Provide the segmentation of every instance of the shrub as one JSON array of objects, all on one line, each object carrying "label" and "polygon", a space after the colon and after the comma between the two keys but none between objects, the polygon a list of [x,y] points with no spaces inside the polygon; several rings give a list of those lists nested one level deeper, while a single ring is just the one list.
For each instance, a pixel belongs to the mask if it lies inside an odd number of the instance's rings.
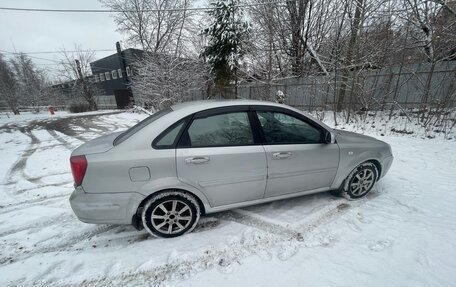
[{"label": "shrub", "polygon": [[75,103],[71,103],[68,107],[68,108],[71,113],[78,113],[85,112],[89,111],[89,105],[87,103],[83,103],[77,102]]}]

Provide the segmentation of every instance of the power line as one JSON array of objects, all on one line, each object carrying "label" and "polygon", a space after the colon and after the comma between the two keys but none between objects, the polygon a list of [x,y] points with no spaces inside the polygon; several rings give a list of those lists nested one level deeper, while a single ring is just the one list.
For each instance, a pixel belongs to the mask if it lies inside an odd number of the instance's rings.
[{"label": "power line", "polygon": [[[0,7],[0,10],[11,11],[34,12],[46,12],[69,13],[114,13],[119,12],[123,13],[128,12],[168,12],[191,11],[206,11],[220,9],[215,7],[198,7],[182,8],[160,9],[155,9],[133,10],[124,10],[102,9],[49,9],[29,8],[7,7]],[[264,6],[268,5],[279,4],[287,2],[294,2],[298,0],[282,0],[280,1],[275,1],[258,3],[244,4],[237,5],[234,7],[241,8],[259,6]]]},{"label": "power line", "polygon": [[13,52],[1,50],[0,51],[4,53],[13,54],[25,54],[29,55],[38,54],[61,54],[65,52],[71,53],[80,52],[98,52],[113,51],[117,51],[114,49],[96,49],[94,50],[73,50],[55,51],[48,51],[30,52]]},{"label": "power line", "polygon": [[[35,59],[44,60],[56,63],[59,63],[59,61],[45,58],[38,57],[34,56],[30,56],[28,55],[27,57]],[[16,55],[20,55],[21,53],[17,52],[19,53],[14,52],[10,52],[2,50],[0,50],[1,53],[6,53]]]}]

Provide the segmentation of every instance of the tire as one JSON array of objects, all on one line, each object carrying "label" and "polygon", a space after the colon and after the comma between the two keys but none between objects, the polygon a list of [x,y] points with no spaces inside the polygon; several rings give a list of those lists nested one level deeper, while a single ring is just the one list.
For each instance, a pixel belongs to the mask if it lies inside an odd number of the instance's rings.
[{"label": "tire", "polygon": [[367,195],[371,191],[377,180],[378,176],[378,171],[376,166],[371,162],[365,162],[356,167],[347,177],[339,190],[339,194],[344,197],[350,200],[355,200],[363,197]]},{"label": "tire", "polygon": [[200,207],[196,199],[187,193],[175,191],[170,191],[168,192],[161,193],[147,201],[142,212],[142,222],[145,229],[152,235],[156,237],[169,238],[177,237],[190,232],[194,229],[200,217]]}]

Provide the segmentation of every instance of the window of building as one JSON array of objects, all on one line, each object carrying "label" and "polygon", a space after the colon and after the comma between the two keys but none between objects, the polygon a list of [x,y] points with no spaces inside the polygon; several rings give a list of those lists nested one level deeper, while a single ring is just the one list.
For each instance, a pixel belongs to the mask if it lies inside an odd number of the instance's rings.
[{"label": "window of building", "polygon": [[106,80],[110,80],[111,79],[110,74],[110,72],[105,72],[105,76]]},{"label": "window of building", "polygon": [[95,83],[99,82],[99,76],[98,75],[94,75],[94,81]]},{"label": "window of building", "polygon": [[122,78],[122,70],[120,69],[117,70],[118,76],[118,78]]},{"label": "window of building", "polygon": [[100,80],[101,82],[105,81],[105,77],[103,73],[101,73],[99,74]]},{"label": "window of building", "polygon": [[116,70],[112,70],[111,73],[112,79],[117,79],[117,71]]},{"label": "window of building", "polygon": [[131,76],[131,71],[129,66],[126,67],[126,72],[127,76]]}]

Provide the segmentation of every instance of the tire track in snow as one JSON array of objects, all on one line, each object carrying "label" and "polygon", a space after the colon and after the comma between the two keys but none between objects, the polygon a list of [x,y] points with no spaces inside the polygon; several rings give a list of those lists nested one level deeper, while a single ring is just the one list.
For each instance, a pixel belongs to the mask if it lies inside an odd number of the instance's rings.
[{"label": "tire track in snow", "polygon": [[[14,180],[14,178],[18,173],[23,178],[32,183],[41,183],[41,179],[28,176],[24,171],[28,158],[35,153],[39,146],[41,142],[31,131],[31,129],[23,127],[20,127],[19,130],[25,135],[30,138],[31,142],[29,144],[27,148],[22,154],[19,159],[13,165],[6,175],[5,185],[11,185],[17,183],[17,180]],[[13,197],[17,196],[17,192],[12,192],[9,194]],[[6,187],[5,190],[9,190]]]},{"label": "tire track in snow", "polygon": [[50,226],[72,218],[74,217],[70,214],[68,213],[66,214],[62,214],[57,217],[52,218],[42,221],[34,221],[33,224],[22,225],[21,227],[15,228],[1,232],[0,233],[0,237],[2,237],[21,232],[25,230],[31,230],[40,229],[44,227]]},{"label": "tire track in snow", "polygon": [[[307,243],[315,229],[331,221],[332,221],[354,209],[363,205],[381,194],[377,192],[372,192],[365,198],[355,201],[348,201],[344,199],[339,200],[333,204],[331,208],[327,208],[322,212],[309,221],[292,228],[266,221],[254,216],[248,216],[244,212],[230,211],[215,215],[214,217],[223,220],[234,221],[238,223],[256,228],[261,233],[235,244],[228,244],[220,248],[210,248],[197,255],[182,261],[168,262],[162,265],[146,270],[131,270],[115,276],[99,278],[73,284],[63,284],[66,286],[94,286],[98,285],[119,286],[127,284],[140,285],[144,284],[159,285],[166,281],[171,281],[175,278],[176,274],[185,277],[204,270],[231,264],[251,255],[263,252],[270,252],[271,249],[280,245],[295,245],[299,248],[309,247]],[[321,245],[329,245],[322,242]],[[316,247],[312,243],[311,247]],[[61,282],[56,285],[62,285]],[[287,258],[288,254],[283,257]]]},{"label": "tire track in snow", "polygon": [[[131,226],[125,225],[118,226],[118,230],[113,230],[113,237],[105,238],[96,238],[90,241],[90,245],[94,245],[102,247],[109,247],[109,248],[128,245],[146,240],[154,240],[155,238],[145,231],[138,231]],[[206,218],[202,217],[200,221],[192,232],[195,233],[202,232],[217,228],[221,221],[213,217]],[[126,235],[122,235],[122,233],[126,233]]]},{"label": "tire track in snow", "polygon": [[243,210],[230,210],[232,211],[227,211],[216,215],[217,218],[238,223],[244,225],[254,227],[261,230],[280,236],[287,236],[296,237],[300,235],[300,232],[289,227],[266,221],[255,216],[252,216]]},{"label": "tire track in snow", "polygon": [[[68,184],[73,183],[73,180],[69,180],[71,181],[65,181],[56,183],[37,183],[37,185],[33,187],[29,188],[19,189],[16,190],[16,194],[20,194],[28,191],[52,186],[53,187],[58,187],[63,186]],[[41,182],[41,178],[45,178],[43,177],[38,177],[37,179]],[[36,183],[35,181],[34,183]]]},{"label": "tire track in snow", "polygon": [[23,254],[16,254],[14,258],[8,257],[0,258],[0,267],[19,261],[25,260],[34,256],[39,256],[40,254],[65,251],[81,241],[89,239],[96,235],[107,232],[112,229],[117,227],[114,225],[99,225],[93,229],[65,238],[59,243],[30,250],[26,250]]},{"label": "tire track in snow", "polygon": [[28,208],[35,205],[40,205],[47,201],[58,200],[64,197],[68,197],[69,199],[70,194],[59,194],[55,195],[49,196],[39,198],[12,203],[5,206],[0,206],[0,214],[3,214],[23,209]]},{"label": "tire track in snow", "polygon": [[57,134],[55,130],[54,130],[48,129],[50,130],[47,130],[49,134],[63,146],[69,150],[71,151],[75,149],[76,148],[73,144],[66,140],[62,137]]},{"label": "tire track in snow", "polygon": [[[5,190],[8,191],[10,196],[17,199],[19,195],[27,191],[48,186],[61,186],[70,183],[69,181],[47,184],[41,180],[49,175],[40,176],[34,177],[26,174],[25,169],[28,160],[33,154],[41,149],[48,149],[49,146],[41,147],[42,141],[31,132],[34,130],[41,130],[44,128],[49,134],[58,144],[53,146],[62,146],[69,150],[75,149],[70,143],[57,134],[53,128],[57,128],[65,134],[71,136],[73,132],[67,123],[72,121],[79,120],[79,118],[65,118],[63,119],[56,119],[51,121],[47,120],[37,120],[24,127],[13,125],[2,126],[2,128],[9,130],[18,130],[30,139],[30,142],[28,146],[18,159],[8,171],[4,181],[5,183]],[[15,190],[15,186],[18,182],[17,175],[34,185],[32,187]]]},{"label": "tire track in snow", "polygon": [[214,217],[223,220],[232,221],[255,228],[259,232],[248,238],[242,238],[239,242],[231,243],[219,248],[210,248],[203,251],[196,255],[186,259],[169,262],[146,270],[133,270],[125,272],[115,276],[91,279],[85,281],[72,284],[67,284],[51,282],[57,285],[72,286],[96,286],[98,285],[119,286],[127,284],[139,285],[146,284],[157,285],[161,284],[165,281],[173,280],[177,274],[184,277],[218,266],[222,266],[236,262],[246,257],[263,252],[270,252],[271,249],[282,244],[297,244],[297,248],[306,247],[306,241],[311,237],[312,233],[317,227],[335,219],[353,208],[364,204],[367,200],[360,200],[354,204],[341,200],[343,202],[324,212],[311,221],[301,225],[297,228],[289,228],[273,223],[264,221],[256,217],[250,216],[234,211],[230,211],[215,215]]}]

